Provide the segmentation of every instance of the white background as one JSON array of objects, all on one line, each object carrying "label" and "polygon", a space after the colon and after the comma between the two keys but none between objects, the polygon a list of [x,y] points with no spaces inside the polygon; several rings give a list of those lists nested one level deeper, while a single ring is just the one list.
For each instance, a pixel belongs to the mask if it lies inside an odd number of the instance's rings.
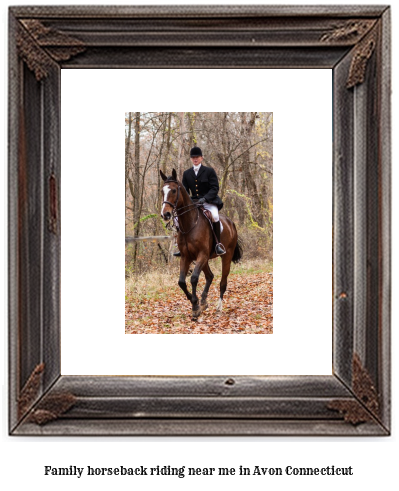
[{"label": "white background", "polygon": [[[320,375],[331,374],[332,359],[331,312],[332,143],[332,70],[63,70],[61,79],[62,95],[62,186],[61,293],[62,374],[222,375]],[[273,111],[274,149],[274,335],[228,335],[124,335],[124,110],[149,111],[152,107],[160,111]],[[192,307],[186,302],[187,314]],[[211,288],[219,288],[216,281]]]},{"label": "white background", "polygon": [[[1,338],[4,357],[2,368],[2,412],[1,449],[2,467],[0,478],[3,489],[27,487],[43,491],[56,489],[88,489],[88,479],[69,477],[52,478],[43,476],[43,465],[61,466],[65,467],[71,465],[105,467],[120,465],[129,466],[141,465],[148,466],[158,465],[215,467],[224,466],[297,466],[353,466],[355,474],[352,478],[294,477],[213,478],[199,477],[188,480],[175,477],[159,478],[150,481],[138,478],[95,478],[94,485],[100,491],[114,486],[121,490],[142,489],[201,489],[205,486],[209,489],[219,489],[224,484],[235,490],[247,486],[252,490],[276,489],[287,486],[310,490],[355,489],[371,490],[380,488],[384,485],[393,490],[397,484],[397,456],[399,452],[397,433],[397,363],[394,355],[392,362],[393,378],[393,435],[388,438],[265,438],[246,437],[238,438],[103,438],[10,438],[7,434],[7,366],[6,331]],[[398,185],[394,162],[397,148],[393,147],[393,252],[397,247],[397,197]],[[7,22],[6,5],[2,6],[3,71],[6,72],[7,35],[5,29]],[[397,334],[394,328],[397,323],[397,309],[395,301],[398,291],[394,280],[392,296],[393,300],[393,354],[397,353]],[[3,91],[3,155],[6,162],[6,107],[7,93],[5,85]],[[394,93],[394,131],[395,135],[397,102]],[[393,271],[395,280],[398,272],[396,258],[394,253]],[[7,319],[5,311],[6,297],[0,296],[3,300],[4,326]],[[393,17],[395,27],[399,21],[394,7]],[[393,28],[394,54],[398,43]],[[393,78],[395,87],[397,70],[394,66]],[[237,2],[218,0],[218,4]],[[1,218],[6,222],[6,210]],[[12,4],[24,4],[28,3],[16,1]],[[359,3],[385,3],[375,1]],[[7,176],[4,171],[4,184]],[[181,2],[174,0],[174,5]]]}]

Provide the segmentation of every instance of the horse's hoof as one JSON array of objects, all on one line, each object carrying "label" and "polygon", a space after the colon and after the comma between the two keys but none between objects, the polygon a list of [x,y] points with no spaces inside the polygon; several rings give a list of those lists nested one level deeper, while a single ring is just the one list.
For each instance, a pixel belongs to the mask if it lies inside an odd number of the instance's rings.
[{"label": "horse's hoof", "polygon": [[199,308],[197,309],[192,311],[192,319],[198,320],[197,319],[200,315],[202,311],[201,308]]},{"label": "horse's hoof", "polygon": [[201,304],[201,312],[202,312],[208,308],[208,303],[206,302],[203,304]]}]

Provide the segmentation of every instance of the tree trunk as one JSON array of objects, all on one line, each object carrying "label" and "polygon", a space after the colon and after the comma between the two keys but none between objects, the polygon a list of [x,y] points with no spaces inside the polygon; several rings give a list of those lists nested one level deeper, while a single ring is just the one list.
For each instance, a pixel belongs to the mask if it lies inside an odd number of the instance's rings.
[{"label": "tree trunk", "polygon": [[[160,176],[160,170],[167,175],[167,171],[166,169],[169,158],[170,151],[171,145],[171,135],[172,137],[171,124],[172,114],[170,111],[165,119],[167,119],[166,126],[163,131],[161,148],[160,155],[157,166],[157,193],[156,208],[156,212],[159,213],[161,208],[161,203],[163,199],[161,193],[163,182]],[[158,219],[155,226],[155,234],[156,236],[161,229],[161,225]],[[165,140],[166,138],[166,150],[164,151]]]},{"label": "tree trunk", "polygon": [[196,136],[195,131],[195,127],[196,113],[192,112],[194,113],[187,113],[188,115],[188,119],[190,127],[189,140],[189,144],[190,148],[191,148],[198,145],[197,137]]},{"label": "tree trunk", "polygon": [[218,154],[219,161],[223,168],[223,172],[221,180],[220,196],[223,201],[225,195],[229,173],[229,164],[228,166],[229,158],[229,148],[228,142],[229,140],[227,132],[227,112],[223,113],[221,138],[222,142],[222,154]]},{"label": "tree trunk", "polygon": [[184,112],[180,112],[182,113],[179,113],[180,121],[180,139],[179,143],[178,156],[177,175],[179,180],[183,179],[182,178],[183,169],[184,165],[184,152],[185,130],[185,123]]},{"label": "tree trunk", "polygon": [[171,134],[172,136],[171,127],[171,122],[172,114],[170,111],[168,115],[167,130],[168,135],[167,140],[167,146],[166,153],[163,160],[162,166],[162,170],[165,175],[166,173],[166,167],[167,161],[169,157],[171,145]]},{"label": "tree trunk", "polygon": [[[134,168],[133,191],[133,212],[134,234],[135,238],[139,236],[140,228],[140,165],[140,112],[135,112],[135,164]],[[134,248],[133,261],[135,265],[137,253],[137,242]]]},{"label": "tree trunk", "polygon": [[263,225],[263,214],[262,205],[255,180],[250,165],[250,153],[251,139],[255,123],[256,112],[252,112],[249,121],[246,121],[246,113],[241,113],[242,125],[243,123],[242,130],[245,135],[244,146],[245,151],[243,155],[243,171],[245,175],[246,186],[252,201],[253,206],[252,213],[255,220],[261,228]]},{"label": "tree trunk", "polygon": [[131,138],[132,118],[132,114],[130,111],[128,114],[129,120],[128,133],[125,144],[125,206],[127,206],[127,189],[129,185],[129,178],[130,156],[130,148]]}]

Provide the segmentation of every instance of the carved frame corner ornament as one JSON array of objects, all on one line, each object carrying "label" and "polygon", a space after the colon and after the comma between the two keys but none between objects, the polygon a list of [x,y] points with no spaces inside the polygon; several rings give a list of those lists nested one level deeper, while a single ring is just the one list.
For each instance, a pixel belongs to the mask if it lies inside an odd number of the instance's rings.
[{"label": "carved frame corner ornament", "polygon": [[368,60],[371,58],[377,43],[377,36],[378,22],[375,20],[361,19],[363,20],[354,20],[348,21],[339,26],[336,26],[331,30],[321,36],[321,41],[329,44],[340,43],[356,42],[348,75],[347,83],[346,84],[347,88],[351,88],[364,82],[366,68]]},{"label": "carved frame corner ornament", "polygon": [[370,59],[376,47],[377,43],[377,28],[374,28],[356,47],[353,56],[349,74],[347,82],[347,88],[351,88],[364,82],[367,65],[368,60]]},{"label": "carved frame corner ornament", "polygon": [[321,41],[329,43],[342,42],[344,43],[353,41],[357,42],[369,31],[375,26],[377,20],[361,19],[352,19],[354,20],[347,21],[338,26],[334,26],[332,29],[321,36]]},{"label": "carved frame corner ornament", "polygon": [[[391,421],[390,398],[390,291],[391,209],[390,42],[390,8],[385,6],[238,6],[41,6],[9,7],[9,293],[10,435],[389,435]],[[297,376],[287,377],[234,375],[182,377],[130,376],[116,377],[63,376],[60,372],[60,333],[61,181],[60,78],[62,69],[109,68],[191,68],[194,60],[196,68],[260,69],[265,68],[327,68],[333,72],[333,323],[333,367],[331,376]]]},{"label": "carved frame corner ornament", "polygon": [[17,35],[17,44],[19,56],[35,74],[36,79],[39,81],[48,76],[49,67],[52,61],[58,62],[65,61],[85,51],[84,44],[78,39],[51,28],[47,28],[38,19],[23,19],[20,23]]},{"label": "carved frame corner ornament", "polygon": [[375,386],[367,370],[363,367],[359,356],[356,352],[353,357],[352,370],[352,389],[357,399],[344,401],[340,400],[332,401],[328,404],[328,408],[337,411],[343,416],[344,420],[354,425],[360,424],[369,421],[380,418],[380,409],[379,396]]},{"label": "carved frame corner ornament", "polygon": [[33,371],[23,387],[20,391],[18,397],[18,411],[19,417],[24,417],[31,408],[33,404],[38,397],[40,392],[41,383],[44,370],[44,362],[35,367]]}]

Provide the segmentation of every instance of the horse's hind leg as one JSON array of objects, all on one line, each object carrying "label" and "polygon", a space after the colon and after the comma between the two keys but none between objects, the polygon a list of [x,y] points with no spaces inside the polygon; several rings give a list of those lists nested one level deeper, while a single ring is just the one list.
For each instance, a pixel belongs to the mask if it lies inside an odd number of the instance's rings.
[{"label": "horse's hind leg", "polygon": [[203,269],[205,275],[206,281],[205,287],[202,293],[201,298],[201,311],[205,310],[208,306],[207,301],[207,297],[211,283],[212,283],[214,276],[211,270],[208,262],[207,262]]},{"label": "horse's hind leg", "polygon": [[231,262],[231,254],[226,254],[222,256],[222,275],[220,285],[220,295],[217,307],[217,311],[221,312],[222,310],[223,300],[223,296],[227,288],[227,278],[229,274],[230,270]]},{"label": "horse's hind leg", "polygon": [[190,264],[190,260],[189,259],[182,256],[180,260],[180,274],[178,283],[180,287],[186,295],[187,299],[191,301],[192,301],[192,294],[188,292],[186,281],[187,272],[188,272]]}]

